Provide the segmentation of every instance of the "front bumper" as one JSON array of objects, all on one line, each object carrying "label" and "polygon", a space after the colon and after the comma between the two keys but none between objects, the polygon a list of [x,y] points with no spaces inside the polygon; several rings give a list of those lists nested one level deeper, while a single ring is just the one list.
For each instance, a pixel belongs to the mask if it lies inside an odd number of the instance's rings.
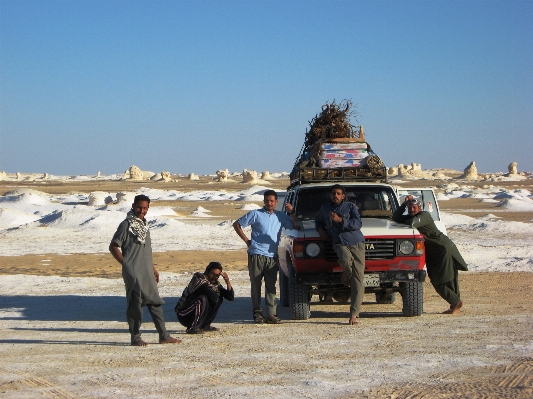
[{"label": "front bumper", "polygon": [[[395,271],[371,271],[370,274],[379,274],[380,280],[380,284],[388,284],[398,282],[424,282],[427,274],[425,270],[415,270],[413,271],[397,270]],[[297,273],[294,277],[297,284],[302,285],[310,285],[308,286],[316,285],[327,286],[329,285],[333,286],[341,284],[341,279],[342,273],[336,272],[332,273]]]}]

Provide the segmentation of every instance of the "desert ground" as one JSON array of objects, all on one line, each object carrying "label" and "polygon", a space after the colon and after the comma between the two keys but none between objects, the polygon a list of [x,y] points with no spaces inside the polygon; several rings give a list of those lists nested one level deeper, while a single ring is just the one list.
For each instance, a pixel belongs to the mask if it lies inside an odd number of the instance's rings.
[{"label": "desert ground", "polygon": [[[465,272],[460,274],[461,292],[466,304],[460,315],[454,316],[440,314],[447,306],[427,281],[424,285],[424,314],[420,317],[402,317],[400,297],[393,305],[377,305],[370,294],[366,296],[358,326],[348,326],[348,304],[312,305],[312,318],[307,321],[290,321],[288,308],[278,307],[278,314],[285,322],[279,326],[252,324],[245,248],[239,251],[170,251],[154,253],[156,266],[161,274],[160,291],[166,302],[165,315],[169,331],[184,342],[177,345],[158,345],[156,333],[147,311],[143,322],[144,339],[151,344],[145,348],[131,347],[125,319],[125,299],[119,264],[106,252],[62,255],[45,253],[16,256],[0,256],[0,350],[1,356],[0,397],[19,398],[177,397],[270,398],[533,398],[533,272]],[[225,266],[237,294],[235,302],[225,302],[215,323],[222,331],[197,336],[186,335],[172,310],[192,272],[202,270],[210,260],[218,260]],[[16,188],[32,188],[49,193],[136,190],[140,185],[182,190],[221,189],[210,177],[171,183],[110,181],[64,182],[0,182],[0,195]],[[472,199],[453,199],[439,203],[441,211],[466,215],[497,214],[501,220],[533,223],[532,212],[501,212],[493,204]],[[246,212],[234,204],[211,202],[202,206],[210,209],[213,220],[233,220]],[[154,201],[152,207],[169,206],[185,214],[199,206],[193,201]],[[532,179],[492,184],[533,191]],[[401,186],[437,186],[441,182],[422,180],[397,183]],[[287,180],[271,182],[271,188],[284,189],[289,184]],[[243,182],[229,182],[223,187],[227,190],[241,189]],[[488,184],[484,182],[469,182],[472,186]],[[460,233],[450,230],[452,240]]]}]

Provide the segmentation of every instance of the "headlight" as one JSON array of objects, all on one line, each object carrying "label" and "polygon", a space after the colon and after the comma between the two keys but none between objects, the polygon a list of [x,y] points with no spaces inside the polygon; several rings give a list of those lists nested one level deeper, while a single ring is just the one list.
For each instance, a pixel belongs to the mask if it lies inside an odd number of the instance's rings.
[{"label": "headlight", "polygon": [[415,248],[413,243],[410,241],[402,241],[399,246],[399,250],[402,254],[407,255],[408,255],[412,254]]},{"label": "headlight", "polygon": [[311,257],[317,257],[320,252],[320,247],[318,244],[314,243],[311,243],[306,246],[306,254]]}]

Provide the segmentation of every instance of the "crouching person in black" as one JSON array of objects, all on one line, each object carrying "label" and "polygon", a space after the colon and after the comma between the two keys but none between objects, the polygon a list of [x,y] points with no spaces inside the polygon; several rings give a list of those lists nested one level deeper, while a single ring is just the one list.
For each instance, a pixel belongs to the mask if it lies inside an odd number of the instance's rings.
[{"label": "crouching person in black", "polygon": [[[187,328],[186,333],[191,334],[199,334],[209,331],[217,331],[218,328],[211,326],[224,299],[234,301],[234,291],[232,287],[227,273],[222,271],[222,265],[218,262],[210,262],[204,273],[198,272],[194,274],[190,282],[183,292],[182,296],[175,308],[178,320],[183,326]],[[221,275],[226,283],[226,289],[217,281]]]}]

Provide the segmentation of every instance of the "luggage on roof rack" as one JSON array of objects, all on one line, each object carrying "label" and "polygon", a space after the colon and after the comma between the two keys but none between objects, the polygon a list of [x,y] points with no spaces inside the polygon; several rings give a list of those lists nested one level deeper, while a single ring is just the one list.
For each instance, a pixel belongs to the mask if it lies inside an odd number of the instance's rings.
[{"label": "luggage on roof rack", "polygon": [[371,168],[367,166],[360,167],[321,168],[309,167],[295,168],[290,175],[290,184],[289,188],[299,185],[309,183],[332,182],[360,181],[373,182],[387,182],[387,171],[385,166],[378,168]]}]

